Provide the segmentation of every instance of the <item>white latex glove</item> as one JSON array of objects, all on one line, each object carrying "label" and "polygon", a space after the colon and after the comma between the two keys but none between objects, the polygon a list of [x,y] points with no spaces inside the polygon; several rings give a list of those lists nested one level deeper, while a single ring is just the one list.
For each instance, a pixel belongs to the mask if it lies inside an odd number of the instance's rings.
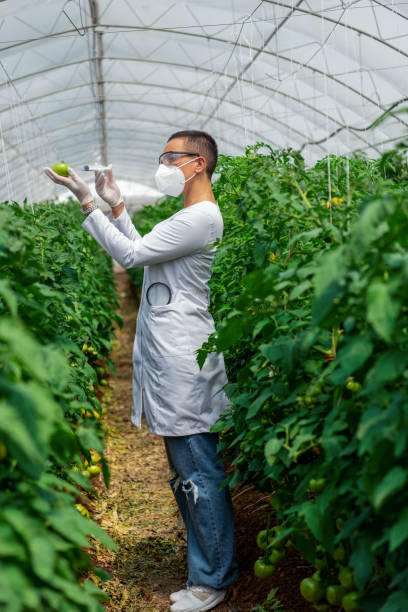
[{"label": "white latex glove", "polygon": [[95,189],[98,195],[112,208],[120,204],[123,200],[120,190],[112,174],[112,164],[109,164],[109,169],[107,170],[105,175],[103,171],[95,171]]},{"label": "white latex glove", "polygon": [[42,170],[53,182],[64,186],[71,190],[82,206],[93,200],[93,197],[89,187],[70,166],[68,170],[69,177],[62,176],[56,173],[50,168],[47,167]]}]

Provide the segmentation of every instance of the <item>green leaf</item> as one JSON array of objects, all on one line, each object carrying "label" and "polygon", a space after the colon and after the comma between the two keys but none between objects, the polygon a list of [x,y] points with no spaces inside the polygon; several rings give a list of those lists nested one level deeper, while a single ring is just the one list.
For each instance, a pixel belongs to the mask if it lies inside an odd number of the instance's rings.
[{"label": "green leaf", "polygon": [[13,557],[19,561],[25,561],[27,557],[25,549],[20,540],[10,525],[3,520],[0,515],[0,557]]},{"label": "green leaf", "polygon": [[102,439],[97,435],[94,424],[86,425],[84,424],[76,428],[76,433],[77,437],[84,448],[89,449],[93,449],[99,452],[103,452],[104,444]]},{"label": "green leaf", "polygon": [[374,490],[373,495],[373,505],[377,511],[391,496],[395,494],[403,488],[407,480],[408,471],[399,466],[395,466],[385,476]]},{"label": "green leaf", "polygon": [[302,282],[294,288],[291,292],[289,296],[289,300],[293,300],[296,299],[311,287],[311,282],[306,280]]},{"label": "green leaf", "polygon": [[375,364],[368,373],[366,379],[366,385],[364,385],[364,392],[370,393],[384,385],[385,383],[393,381],[401,375],[408,363],[408,355],[407,351],[403,351],[396,349],[392,349],[382,354],[380,354]]},{"label": "green leaf", "polygon": [[366,360],[371,356],[374,347],[370,340],[365,336],[362,335],[353,337],[341,348],[337,354],[336,361],[337,365],[339,365],[332,375],[333,382],[338,385],[344,384],[347,378],[365,364]]},{"label": "green leaf", "polygon": [[408,539],[408,508],[402,509],[402,511],[398,520],[396,524],[392,527],[390,535],[390,553],[397,549],[400,545]]},{"label": "green leaf", "polygon": [[17,299],[15,293],[11,290],[10,282],[6,279],[0,279],[0,296],[4,301],[10,312],[13,316],[17,316],[17,310],[18,306]]},{"label": "green leaf", "polygon": [[48,392],[36,382],[18,383],[13,385],[3,382],[0,386],[0,390],[8,396],[6,400],[0,401],[0,430],[7,439],[10,447],[22,470],[34,478],[39,478],[43,470],[50,448],[50,438],[54,430],[57,419],[61,417],[61,409],[51,398]]},{"label": "green leaf", "polygon": [[248,412],[245,418],[248,420],[252,419],[258,412],[262,407],[266,400],[274,394],[273,388],[271,384],[271,386],[263,389],[257,397],[251,404]]},{"label": "green leaf", "polygon": [[367,305],[367,319],[372,325],[378,335],[387,342],[391,342],[392,336],[400,309],[400,303],[396,297],[391,294],[389,285],[377,280],[372,282],[368,288],[366,301]]},{"label": "green leaf", "polygon": [[356,585],[359,590],[363,590],[367,583],[373,571],[374,559],[371,548],[372,540],[370,536],[360,536],[359,534],[357,542],[353,542],[353,550],[350,559],[349,564],[354,570],[354,576]]},{"label": "green leaf", "polygon": [[315,291],[312,306],[312,318],[314,323],[318,324],[330,310],[333,304],[334,299],[341,297],[345,291],[344,277],[345,273],[345,259],[344,248],[339,248],[323,255],[317,268],[313,280]]},{"label": "green leaf", "polygon": [[266,460],[269,465],[273,465],[277,454],[281,448],[283,444],[284,440],[280,438],[272,438],[265,444],[264,452]]},{"label": "green leaf", "polygon": [[306,503],[303,508],[302,513],[309,528],[314,536],[319,542],[324,544],[329,550],[333,542],[334,533],[331,514],[329,512],[321,510],[318,503]]},{"label": "green leaf", "polygon": [[41,358],[39,360],[39,353],[41,353],[42,348],[23,327],[21,323],[9,318],[4,317],[0,319],[0,340],[6,344],[13,355],[25,368],[30,373],[31,377],[35,377],[40,381],[47,381],[47,372]]}]

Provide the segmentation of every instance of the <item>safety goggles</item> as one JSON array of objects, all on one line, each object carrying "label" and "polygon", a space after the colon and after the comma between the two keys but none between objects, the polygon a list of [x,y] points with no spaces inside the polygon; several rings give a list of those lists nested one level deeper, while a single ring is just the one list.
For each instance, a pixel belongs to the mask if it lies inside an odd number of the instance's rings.
[{"label": "safety goggles", "polygon": [[201,155],[200,154],[192,152],[176,151],[169,151],[162,153],[159,157],[159,164],[171,165],[178,161],[181,155],[182,156],[188,155],[191,156],[195,156],[199,157]]}]

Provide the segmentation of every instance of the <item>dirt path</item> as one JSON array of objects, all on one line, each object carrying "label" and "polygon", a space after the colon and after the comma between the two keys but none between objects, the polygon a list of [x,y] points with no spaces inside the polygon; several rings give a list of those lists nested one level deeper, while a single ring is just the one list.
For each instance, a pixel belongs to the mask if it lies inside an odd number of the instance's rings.
[{"label": "dirt path", "polygon": [[[108,410],[103,422],[106,438],[106,451],[111,471],[111,483],[108,491],[100,481],[97,485],[99,493],[98,500],[93,502],[94,517],[118,544],[119,551],[114,554],[96,543],[91,551],[95,564],[109,572],[111,579],[99,585],[110,595],[110,603],[105,606],[107,611],[125,610],[127,611],[163,612],[169,610],[169,593],[184,587],[187,574],[185,530],[178,520],[178,510],[168,483],[168,469],[162,438],[150,433],[145,424],[140,431],[130,423],[131,397],[132,351],[138,302],[133,293],[126,271],[115,269],[116,288],[121,298],[120,312],[123,318],[123,329],[117,328],[111,356],[116,365],[117,373],[109,379],[109,388],[104,392],[103,403]],[[284,606],[276,610],[288,612],[307,612],[312,609],[297,595],[299,580],[310,573],[304,562],[293,553],[281,564],[273,578],[263,582],[254,577],[252,569],[254,561],[259,555],[255,542],[257,531],[265,527],[267,512],[271,511],[267,499],[250,487],[236,488],[233,493],[240,577],[228,590],[226,600],[216,608],[217,612],[246,612],[265,601],[271,588],[279,587],[277,596]],[[275,609],[267,606],[264,612]]]}]

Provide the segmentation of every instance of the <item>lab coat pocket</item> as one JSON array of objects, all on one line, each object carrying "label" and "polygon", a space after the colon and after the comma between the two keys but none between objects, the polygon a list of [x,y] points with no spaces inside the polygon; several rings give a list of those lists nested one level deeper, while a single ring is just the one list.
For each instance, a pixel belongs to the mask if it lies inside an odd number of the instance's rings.
[{"label": "lab coat pocket", "polygon": [[160,413],[155,418],[163,420],[163,426],[176,425],[181,428],[177,435],[185,435],[184,427],[188,432],[192,425],[191,420],[196,421],[200,414],[200,406],[202,399],[202,390],[200,380],[200,371],[194,353],[183,354],[163,357],[156,361],[159,374],[156,381],[156,386]]},{"label": "lab coat pocket", "polygon": [[191,340],[186,319],[186,314],[182,302],[174,302],[169,304],[160,306],[149,306],[149,328],[148,333],[150,351],[157,356],[183,355],[191,352]]}]

